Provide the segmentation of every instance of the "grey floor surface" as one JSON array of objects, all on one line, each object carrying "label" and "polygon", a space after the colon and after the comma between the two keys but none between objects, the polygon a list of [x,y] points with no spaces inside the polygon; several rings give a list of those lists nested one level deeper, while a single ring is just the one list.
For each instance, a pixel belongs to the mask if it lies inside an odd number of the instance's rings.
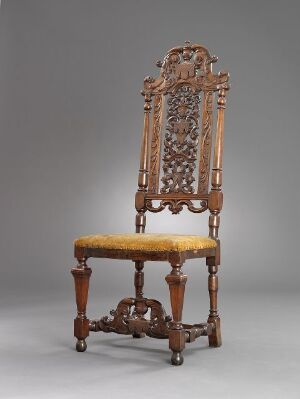
[{"label": "grey floor surface", "polygon": [[[2,309],[1,323],[0,398],[108,398],[206,398],[300,398],[300,394],[299,297],[294,295],[269,296],[236,294],[223,299],[223,347],[216,349],[208,348],[206,338],[202,337],[195,343],[189,345],[185,351],[185,364],[180,367],[172,367],[169,363],[170,354],[167,341],[150,339],[134,340],[128,337],[109,334],[94,333],[89,337],[87,353],[77,353],[74,349],[74,341],[72,335],[72,319],[74,312],[74,304],[69,300],[47,298],[28,301],[25,297],[22,303],[7,301]],[[113,301],[102,302],[101,308],[111,309]],[[98,309],[96,304],[91,304],[90,311],[96,317]],[[190,309],[185,312],[188,318],[192,318],[196,310]]]}]

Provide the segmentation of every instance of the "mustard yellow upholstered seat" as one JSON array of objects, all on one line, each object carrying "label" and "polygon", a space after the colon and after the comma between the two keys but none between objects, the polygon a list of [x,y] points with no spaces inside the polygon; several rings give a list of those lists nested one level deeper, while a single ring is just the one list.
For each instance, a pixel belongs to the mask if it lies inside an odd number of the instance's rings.
[{"label": "mustard yellow upholstered seat", "polygon": [[76,247],[89,248],[124,250],[159,251],[157,252],[166,251],[178,251],[193,250],[213,248],[217,246],[216,241],[210,238],[201,236],[193,235],[161,234],[140,234],[135,233],[131,234],[116,234],[110,235],[104,234],[85,236],[78,238],[74,243]]}]

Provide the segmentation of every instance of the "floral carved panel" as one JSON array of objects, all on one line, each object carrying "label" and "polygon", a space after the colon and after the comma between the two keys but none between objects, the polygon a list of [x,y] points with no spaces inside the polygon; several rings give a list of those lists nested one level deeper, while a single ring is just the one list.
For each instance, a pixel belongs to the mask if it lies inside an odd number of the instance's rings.
[{"label": "floral carved panel", "polygon": [[164,194],[169,193],[194,193],[195,189],[193,185],[195,180],[194,173],[196,166],[198,144],[199,142],[199,112],[200,94],[194,92],[190,85],[180,85],[175,93],[170,94],[168,99],[167,122],[166,131],[164,141],[163,166],[162,165],[163,175],[161,179],[163,185],[160,191]]},{"label": "floral carved panel", "polygon": [[148,191],[152,193],[157,193],[159,184],[160,162],[161,152],[160,154],[161,140],[162,117],[163,111],[163,95],[154,95],[153,112],[153,121],[152,134],[150,154],[150,161],[149,182]]},{"label": "floral carved panel", "polygon": [[207,193],[208,191],[209,178],[210,168],[211,146],[212,136],[213,112],[212,108],[213,106],[213,91],[205,91],[203,97],[202,128],[200,142],[200,153],[199,174],[198,189],[198,193]]}]

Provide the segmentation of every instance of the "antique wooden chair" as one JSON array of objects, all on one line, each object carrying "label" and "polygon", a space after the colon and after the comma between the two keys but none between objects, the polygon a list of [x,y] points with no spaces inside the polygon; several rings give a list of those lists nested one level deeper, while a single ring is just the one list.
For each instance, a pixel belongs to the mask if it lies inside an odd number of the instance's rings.
[{"label": "antique wooden chair", "polygon": [[[144,97],[144,123],[138,184],[138,190],[135,197],[136,217],[136,232],[132,234],[100,235],[85,236],[75,240],[75,255],[79,264],[71,270],[75,281],[77,316],[74,322],[74,334],[77,339],[76,350],[82,352],[86,350],[86,339],[90,331],[112,332],[131,335],[137,339],[146,335],[156,338],[168,338],[172,354],[171,361],[173,365],[180,365],[184,362],[182,353],[186,342],[191,342],[200,336],[208,336],[209,346],[218,348],[221,344],[220,318],[217,307],[218,278],[217,273],[220,262],[220,243],[218,235],[222,205],[222,159],[224,114],[229,75],[226,71],[216,75],[212,73],[212,63],[217,62],[217,57],[211,56],[204,46],[185,42],[184,47],[175,47],[168,51],[162,62],[158,60],[157,65],[160,69],[160,76],[156,79],[146,76],[142,93]],[[92,271],[86,262],[89,257],[98,258],[129,259],[135,261],[135,297],[121,300],[116,309],[110,312],[111,317],[106,316],[98,320],[89,320],[86,315],[89,281]],[[207,323],[187,324],[182,323],[182,314],[185,286],[188,277],[182,272],[182,266],[185,261],[194,258],[205,258],[209,273],[208,286],[210,301],[210,309]],[[178,214],[185,205],[192,213],[201,213],[209,209],[209,237],[169,234],[145,234],[146,211],[157,213],[167,208],[174,214]],[[160,302],[154,299],[148,299],[143,296],[144,275],[143,270],[145,261],[168,261],[171,265],[171,271],[166,277],[166,281],[169,286],[172,316],[167,316]],[[209,187],[211,145],[214,139],[214,148],[210,192]],[[216,128],[214,128],[214,92],[217,92]],[[166,107],[165,118],[163,108],[164,102]],[[149,319],[145,318],[149,308]],[[198,173],[195,164],[199,164]]]}]

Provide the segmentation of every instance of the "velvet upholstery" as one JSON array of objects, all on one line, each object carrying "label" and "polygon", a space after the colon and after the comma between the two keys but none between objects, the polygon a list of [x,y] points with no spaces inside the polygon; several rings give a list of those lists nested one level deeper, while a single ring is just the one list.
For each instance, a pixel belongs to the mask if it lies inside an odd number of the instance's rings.
[{"label": "velvet upholstery", "polygon": [[84,236],[74,240],[75,247],[88,248],[114,249],[119,250],[131,250],[154,251],[162,252],[163,251],[175,251],[196,250],[201,249],[214,248],[217,246],[216,241],[210,238],[202,236],[194,235],[161,234],[142,234],[134,233],[132,234],[111,234],[113,235],[104,234]]}]

